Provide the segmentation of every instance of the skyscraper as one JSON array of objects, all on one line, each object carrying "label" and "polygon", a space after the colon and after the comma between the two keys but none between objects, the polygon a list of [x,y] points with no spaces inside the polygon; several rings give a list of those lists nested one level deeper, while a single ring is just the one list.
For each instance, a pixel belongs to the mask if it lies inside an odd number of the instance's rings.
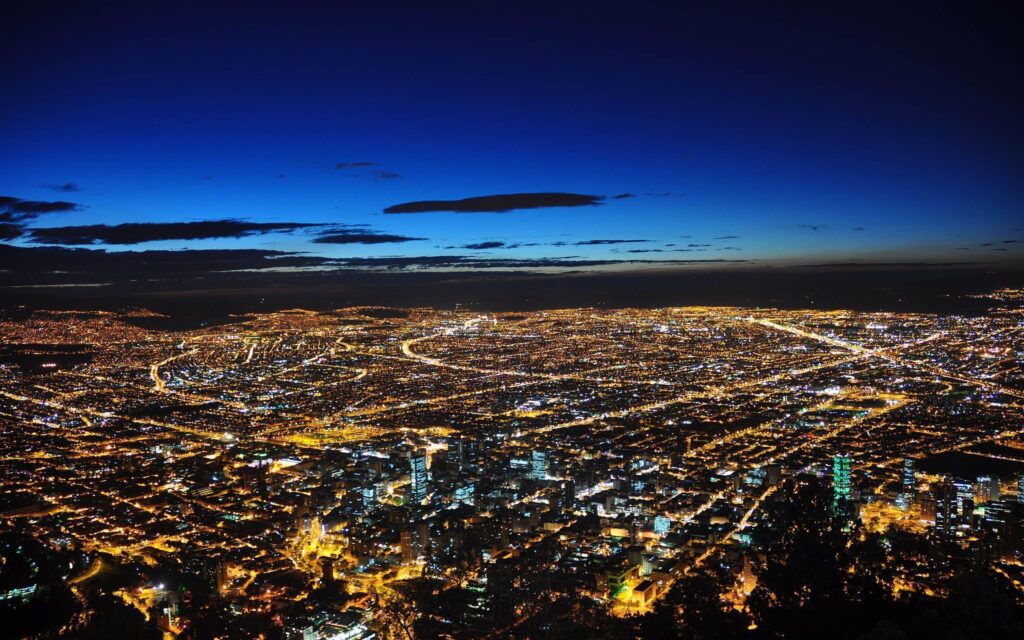
[{"label": "skyscraper", "polygon": [[915,472],[915,459],[908,457],[903,459],[902,470],[901,490],[897,498],[896,503],[901,508],[909,508],[916,500],[916,492],[917,490]]},{"label": "skyscraper", "polygon": [[903,461],[902,483],[904,493],[911,494],[915,493],[916,489],[915,466],[915,459],[907,457]]},{"label": "skyscraper", "polygon": [[425,452],[419,451],[415,451],[410,458],[410,475],[411,481],[409,493],[410,502],[414,504],[421,504],[426,500],[427,492],[427,477],[426,456]]},{"label": "skyscraper", "polygon": [[373,481],[368,481],[362,488],[362,506],[365,513],[373,510],[379,506],[378,497],[378,487]]},{"label": "skyscraper", "polygon": [[935,528],[942,535],[949,536],[953,534],[959,521],[957,505],[957,491],[948,477],[934,487],[935,513]]},{"label": "skyscraper", "polygon": [[953,486],[955,490],[956,502],[956,511],[961,522],[966,522],[974,508],[974,486],[970,481],[962,478],[955,478],[953,481]]},{"label": "skyscraper", "polygon": [[849,455],[843,454],[836,454],[833,459],[833,497],[836,502],[849,500],[851,495],[851,477],[852,463]]},{"label": "skyscraper", "polygon": [[531,470],[530,477],[536,480],[540,480],[545,479],[548,475],[548,465],[546,452],[542,450],[533,450],[531,460]]},{"label": "skyscraper", "polygon": [[974,501],[976,505],[981,505],[1000,498],[1000,484],[998,476],[979,476],[976,481],[974,496]]}]

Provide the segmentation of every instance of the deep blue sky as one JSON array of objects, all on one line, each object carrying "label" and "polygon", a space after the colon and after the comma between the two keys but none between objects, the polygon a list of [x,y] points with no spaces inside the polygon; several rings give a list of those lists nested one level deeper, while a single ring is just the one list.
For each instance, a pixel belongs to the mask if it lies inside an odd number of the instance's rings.
[{"label": "deep blue sky", "polygon": [[[0,195],[34,201],[71,201],[80,208],[25,220],[24,228],[227,219],[367,225],[370,232],[426,239],[388,244],[311,244],[320,228],[233,238],[164,241],[106,247],[110,250],[165,248],[268,248],[330,256],[486,255],[504,258],[544,257],[785,260],[1013,260],[1022,256],[1023,225],[1021,54],[1007,9],[938,9],[911,2],[896,9],[824,8],[818,3],[780,13],[739,4],[694,10],[663,3],[622,3],[618,7],[551,3],[409,3],[284,4],[264,9],[249,3],[134,3],[68,7],[42,2],[13,2],[6,15],[0,62],[4,99],[0,105]],[[534,191],[607,196],[599,206],[557,207],[490,213],[382,214],[390,205]],[[477,252],[458,247],[486,241],[536,245]],[[594,239],[652,240],[644,243],[556,246]],[[374,162],[372,167],[334,168],[351,162]],[[629,249],[662,249],[642,254],[624,254]],[[24,234],[12,243],[35,246]]]}]

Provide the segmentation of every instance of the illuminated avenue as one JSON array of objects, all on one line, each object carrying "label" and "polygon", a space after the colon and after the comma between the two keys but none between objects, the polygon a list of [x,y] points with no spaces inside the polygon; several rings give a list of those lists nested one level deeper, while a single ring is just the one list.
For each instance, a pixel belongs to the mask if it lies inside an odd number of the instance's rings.
[{"label": "illuminated avenue", "polygon": [[[32,312],[0,322],[4,350],[0,367],[0,521],[4,532],[36,540],[39,558],[59,558],[62,569],[49,579],[70,592],[57,635],[68,635],[95,623],[94,599],[101,592],[165,637],[403,638],[543,637],[563,614],[585,629],[648,631],[686,595],[688,581],[713,578],[726,618],[747,634],[759,633],[773,557],[786,537],[785,504],[826,496],[827,519],[850,548],[880,540],[881,565],[856,556],[846,572],[876,579],[891,600],[946,597],[959,566],[981,570],[1018,604],[1024,596],[1021,521],[1024,493],[1024,293],[1004,289],[988,295],[992,310],[981,317],[712,307],[490,313],[365,307],[323,312],[296,310],[240,317],[230,324],[184,331],[154,329],[162,318],[148,312]],[[31,570],[0,584],[0,599],[30,603],[48,585]],[[895,545],[893,536],[909,536],[924,546]],[[5,563],[26,551],[4,545]]]}]

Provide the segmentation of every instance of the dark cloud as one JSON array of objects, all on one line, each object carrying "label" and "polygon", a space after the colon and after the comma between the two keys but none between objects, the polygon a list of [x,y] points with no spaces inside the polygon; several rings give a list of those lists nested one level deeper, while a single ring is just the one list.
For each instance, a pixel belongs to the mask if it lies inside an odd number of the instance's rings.
[{"label": "dark cloud", "polygon": [[563,268],[576,269],[600,266],[636,264],[662,264],[667,266],[712,263],[744,263],[749,261],[716,259],[706,260],[601,260],[579,259],[573,256],[529,259],[499,258],[484,258],[457,255],[453,256],[394,256],[359,258],[343,258],[336,261],[338,265],[349,268],[395,270],[451,269],[470,270],[537,269]]},{"label": "dark cloud", "polygon": [[506,243],[501,241],[486,241],[482,242],[462,245],[461,248],[476,250],[481,250],[502,248],[506,248]]},{"label": "dark cloud", "polygon": [[985,247],[989,247],[993,246],[993,243],[989,242],[987,243],[983,243],[978,246]]},{"label": "dark cloud", "polygon": [[[465,244],[467,245],[451,245],[438,248],[451,249],[472,249],[476,250],[487,249],[514,249],[524,247],[531,247],[542,246],[544,243],[507,243],[499,241],[484,241],[484,242]],[[558,246],[567,246],[566,242],[552,243]]]},{"label": "dark cloud", "polygon": [[643,195],[653,197],[663,197],[682,196],[686,194],[677,192],[647,192]]},{"label": "dark cloud", "polygon": [[173,251],[162,250],[109,252],[103,249],[52,247],[22,247],[0,244],[0,272],[6,272],[6,279],[20,285],[51,282],[140,281],[201,277],[216,272],[318,267],[330,263],[330,259],[272,250],[195,250]]},{"label": "dark cloud", "polygon": [[358,168],[364,168],[378,166],[378,162],[366,161],[356,161],[352,162],[339,162],[334,165],[334,170],[342,170]]},{"label": "dark cloud", "polygon": [[1013,239],[1009,239],[1007,240],[1003,240],[1002,243],[1005,244],[1010,244],[1021,243],[1022,241],[1023,240]]},{"label": "dark cloud", "polygon": [[699,243],[689,243],[686,247],[693,248],[709,247],[713,246],[711,244]]},{"label": "dark cloud", "polygon": [[731,239],[738,239],[741,237],[734,235],[723,235],[725,236],[719,236],[712,239],[718,240]]},{"label": "dark cloud", "polygon": [[322,244],[373,244],[396,243],[425,240],[425,238],[412,237],[394,234],[388,234],[360,228],[335,228],[324,232],[311,242]]},{"label": "dark cloud", "polygon": [[806,223],[797,225],[799,228],[811,230],[816,232],[827,228],[827,225],[823,224],[809,224]]},{"label": "dark cloud", "polygon": [[861,232],[865,231],[865,228],[860,226],[855,227],[851,228],[852,231],[857,232]]},{"label": "dark cloud", "polygon": [[599,245],[625,244],[626,243],[642,243],[651,242],[650,240],[642,239],[595,239],[593,240],[579,241],[571,244],[576,246]]},{"label": "dark cloud", "polygon": [[65,193],[72,193],[81,191],[80,187],[76,184],[72,182],[68,182],[61,184],[44,184],[39,186],[55,191]]},{"label": "dark cloud", "polygon": [[733,246],[725,246],[727,247],[722,247],[721,250],[730,251],[739,251],[743,250],[739,247]]},{"label": "dark cloud", "polygon": [[22,228],[20,225],[11,223],[0,223],[0,240],[10,240],[19,237],[22,233]]},{"label": "dark cloud", "polygon": [[[349,175],[353,177],[361,177],[371,179],[375,181],[386,180],[393,180],[403,177],[397,172],[380,168],[380,163],[372,161],[352,161],[350,162],[339,162],[334,165],[334,170],[339,171],[344,171]],[[368,171],[363,172],[364,169]]]},{"label": "dark cloud", "polygon": [[309,223],[258,223],[229,219],[222,220],[166,223],[127,223],[115,225],[100,224],[30,229],[28,233],[32,242],[39,244],[76,245],[106,244],[111,245],[129,245],[162,240],[193,240],[217,238],[236,238],[278,232],[287,232],[302,228],[323,226]]},{"label": "dark cloud", "polygon": [[25,230],[23,225],[34,220],[44,214],[67,212],[77,210],[81,208],[79,204],[63,201],[37,201],[25,200],[9,196],[0,196],[0,239],[9,240],[21,236]]},{"label": "dark cloud", "polygon": [[580,260],[560,258],[520,259],[494,258],[479,258],[470,256],[454,255],[452,256],[393,256],[338,259],[337,264],[348,267],[386,269],[394,270],[399,269],[471,268],[478,269],[488,269],[503,268],[508,269],[566,267],[588,267],[619,263],[615,260]]},{"label": "dark cloud", "polygon": [[404,214],[434,212],[478,213],[500,213],[516,210],[542,208],[586,206],[601,205],[605,196],[552,192],[532,193],[503,194],[473,197],[455,200],[416,201],[398,204],[384,209],[385,214]]},{"label": "dark cloud", "polygon": [[79,204],[63,201],[37,201],[25,200],[9,196],[0,196],[0,222],[22,222],[30,220],[44,214],[75,211],[81,208]]},{"label": "dark cloud", "polygon": [[636,196],[635,194],[627,192],[621,193],[610,197],[613,199],[624,199],[635,198]]},{"label": "dark cloud", "polygon": [[631,249],[626,251],[626,253],[636,254],[643,253],[660,253],[665,251],[662,249]]}]

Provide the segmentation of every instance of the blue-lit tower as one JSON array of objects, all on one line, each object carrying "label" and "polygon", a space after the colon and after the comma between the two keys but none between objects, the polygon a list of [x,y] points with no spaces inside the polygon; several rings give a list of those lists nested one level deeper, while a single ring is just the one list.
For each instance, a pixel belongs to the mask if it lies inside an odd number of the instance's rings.
[{"label": "blue-lit tower", "polygon": [[548,468],[547,453],[542,450],[533,450],[531,458],[531,469],[530,478],[537,480],[541,480],[548,477]]},{"label": "blue-lit tower", "polygon": [[850,456],[846,454],[836,454],[833,458],[833,510],[836,515],[847,514],[851,495],[851,482],[852,462]]},{"label": "blue-lit tower", "polygon": [[409,493],[410,502],[414,504],[421,504],[426,500],[427,494],[427,484],[428,480],[427,471],[426,456],[425,452],[419,451],[415,451],[410,458],[410,475],[411,481]]}]

